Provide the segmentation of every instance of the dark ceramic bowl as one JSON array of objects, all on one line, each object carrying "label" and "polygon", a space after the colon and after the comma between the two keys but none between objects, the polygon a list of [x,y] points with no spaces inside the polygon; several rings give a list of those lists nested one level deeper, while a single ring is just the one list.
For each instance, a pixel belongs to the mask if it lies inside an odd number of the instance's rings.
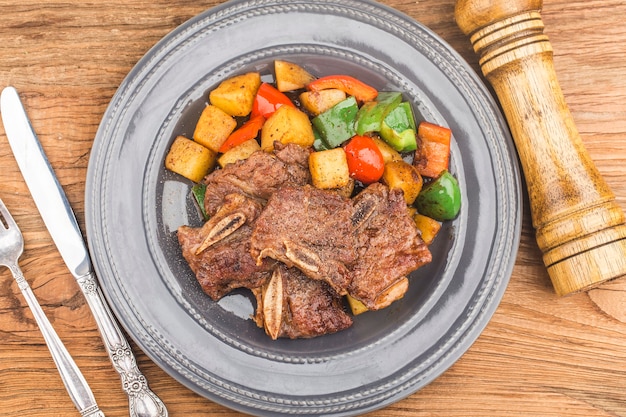
[{"label": "dark ceramic bowl", "polygon": [[[231,1],[197,16],[165,37],[130,72],[106,110],[93,147],[87,178],[86,204],[87,233],[92,257],[103,290],[120,323],[144,352],[170,375],[199,394],[234,409],[257,415],[358,415],[390,404],[422,388],[450,367],[476,340],[495,310],[506,287],[515,259],[521,228],[520,178],[515,151],[500,111],[478,77],[444,41],[406,15],[369,1],[259,1]],[[200,224],[198,213],[189,195],[191,184],[164,169],[164,158],[175,135],[190,135],[209,90],[229,76],[251,70],[269,74],[275,58],[297,62],[316,75],[350,74],[382,90],[400,90],[426,120],[451,127],[454,134],[450,171],[459,179],[464,200],[459,218],[445,224],[432,247],[434,262],[412,274],[407,295],[387,309],[356,316],[354,325],[346,331],[309,340],[272,340],[249,319],[255,304],[247,292],[236,292],[215,303],[205,296],[181,256],[174,232],[180,224]]]}]

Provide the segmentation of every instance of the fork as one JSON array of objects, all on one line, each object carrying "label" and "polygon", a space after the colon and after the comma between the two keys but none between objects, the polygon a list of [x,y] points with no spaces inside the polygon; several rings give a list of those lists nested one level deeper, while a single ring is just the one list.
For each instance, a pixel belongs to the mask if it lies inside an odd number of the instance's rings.
[{"label": "fork", "polygon": [[81,372],[55,331],[35,297],[19,266],[18,262],[24,248],[24,241],[22,233],[2,200],[0,198],[0,265],[6,266],[12,273],[27,303],[33,314],[60,374],[64,384],[75,406],[83,417],[101,417],[105,416],[96,403],[94,396]]}]

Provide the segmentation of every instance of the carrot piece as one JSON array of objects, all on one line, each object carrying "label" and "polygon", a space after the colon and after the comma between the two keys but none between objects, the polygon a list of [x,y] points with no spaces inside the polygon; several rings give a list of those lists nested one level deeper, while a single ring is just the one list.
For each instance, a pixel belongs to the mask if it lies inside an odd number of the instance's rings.
[{"label": "carrot piece", "polygon": [[451,130],[445,127],[427,122],[421,122],[418,128],[418,137],[422,140],[419,151],[421,159],[425,162],[417,166],[418,172],[423,176],[434,178],[438,177],[440,173],[448,168],[449,164],[451,137],[452,135]]},{"label": "carrot piece", "polygon": [[221,146],[218,151],[223,153],[236,146],[250,139],[256,138],[265,121],[265,117],[258,115],[253,117],[247,121],[240,127],[230,134],[226,141]]},{"label": "carrot piece", "polygon": [[312,91],[318,91],[328,89],[338,89],[345,92],[347,94],[353,96],[361,103],[362,103],[374,100],[378,96],[378,91],[374,88],[353,77],[346,75],[330,75],[324,77],[318,78],[307,85],[307,90]]}]

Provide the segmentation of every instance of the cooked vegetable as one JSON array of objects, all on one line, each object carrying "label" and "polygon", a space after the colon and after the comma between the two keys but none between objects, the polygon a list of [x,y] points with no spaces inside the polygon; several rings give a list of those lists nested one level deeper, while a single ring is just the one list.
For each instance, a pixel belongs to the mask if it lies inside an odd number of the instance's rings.
[{"label": "cooked vegetable", "polygon": [[265,117],[258,115],[251,118],[240,127],[230,134],[226,140],[221,146],[218,151],[221,153],[227,152],[228,150],[245,142],[248,140],[256,138],[265,121]]},{"label": "cooked vegetable", "polygon": [[416,157],[415,164],[421,175],[436,178],[445,170],[449,168],[449,163],[451,139],[452,134],[450,129],[427,122],[421,122],[418,128],[418,136],[420,139],[419,157]]},{"label": "cooked vegetable", "polygon": [[360,135],[371,132],[380,132],[383,121],[390,112],[401,103],[402,97],[401,93],[397,92],[380,92],[375,101],[364,103],[362,107],[359,110],[356,119],[356,133]]},{"label": "cooked vegetable", "polygon": [[297,90],[303,88],[316,78],[303,68],[296,64],[286,61],[276,60],[274,63],[274,69],[277,88],[281,92]]},{"label": "cooked vegetable", "polygon": [[204,204],[204,200],[206,192],[206,184],[201,183],[199,184],[195,184],[191,189],[192,193],[202,215],[205,220],[208,220],[209,217],[206,211]]},{"label": "cooked vegetable", "polygon": [[382,177],[385,166],[383,156],[376,144],[370,137],[356,135],[348,142],[344,148],[346,155],[350,176],[364,184],[369,184],[378,181]]},{"label": "cooked vegetable", "polygon": [[241,75],[234,76],[225,80],[216,88],[210,92],[209,97],[210,103],[232,116],[246,116],[250,114],[256,93],[261,83],[260,74],[257,72],[252,72]]},{"label": "cooked vegetable", "polygon": [[281,106],[268,118],[263,126],[261,134],[261,148],[266,151],[272,151],[276,140],[282,143],[294,143],[306,147],[312,146],[315,139],[311,123],[307,115],[297,108],[290,106]]},{"label": "cooked vegetable", "polygon": [[311,173],[313,185],[318,188],[325,189],[336,189],[344,187],[349,184],[351,180],[347,162],[346,155],[342,147],[333,149],[312,153],[309,157],[309,169]]},{"label": "cooked vegetable", "polygon": [[402,102],[391,111],[384,119],[380,131],[380,135],[391,147],[399,152],[407,152],[417,150],[417,142],[415,122],[414,116],[409,102]]},{"label": "cooked vegetable", "polygon": [[170,170],[194,182],[198,182],[214,168],[216,159],[216,153],[196,142],[183,136],[177,136],[174,141],[165,159],[165,167]]},{"label": "cooked vegetable", "polygon": [[382,155],[385,163],[388,163],[392,161],[398,161],[402,160],[402,156],[397,151],[392,148],[385,142],[381,139],[377,137],[372,137],[372,139],[378,148]]},{"label": "cooked vegetable", "polygon": [[346,298],[348,302],[348,304],[353,315],[358,315],[363,313],[369,311],[368,309],[362,302],[355,298],[347,294]]},{"label": "cooked vegetable", "polygon": [[306,86],[309,91],[318,91],[331,88],[336,89],[340,89],[350,96],[354,96],[360,103],[363,103],[374,100],[378,95],[378,91],[374,88],[355,78],[347,75],[329,75],[313,81]]},{"label": "cooked vegetable", "polygon": [[329,109],[338,103],[346,99],[346,94],[344,91],[337,89],[326,89],[328,90],[314,91],[307,91],[300,94],[299,98],[304,108],[314,116],[318,115]]},{"label": "cooked vegetable", "polygon": [[416,207],[419,213],[427,216],[439,221],[451,220],[457,217],[460,210],[461,200],[460,188],[456,179],[449,171],[445,170],[441,174],[437,179],[425,186],[415,202]]},{"label": "cooked vegetable", "polygon": [[355,135],[354,123],[358,109],[358,105],[355,98],[351,96],[344,100],[312,119],[312,123],[316,128],[325,144],[327,149],[335,148]]},{"label": "cooked vegetable", "polygon": [[217,161],[222,168],[228,164],[233,163],[239,160],[243,160],[249,157],[253,153],[261,149],[256,139],[252,138],[230,149],[220,156]]},{"label": "cooked vegetable", "polygon": [[339,188],[334,189],[338,194],[346,198],[351,198],[353,194],[355,187],[355,180],[351,178],[350,178],[349,182],[344,186]]},{"label": "cooked vegetable", "polygon": [[383,182],[388,185],[390,189],[398,188],[403,191],[405,200],[407,204],[412,204],[420,193],[422,189],[423,181],[422,177],[412,165],[402,160],[398,161],[395,161],[385,164],[384,172],[382,178]]},{"label": "cooked vegetable", "polygon": [[236,127],[237,123],[235,119],[217,107],[212,105],[207,105],[201,114],[195,128],[193,139],[200,144],[210,149],[214,152],[218,152],[219,149]]},{"label": "cooked vegetable", "polygon": [[255,117],[258,115],[262,115],[267,120],[280,106],[286,106],[295,107],[292,101],[283,93],[268,83],[262,83],[259,88],[254,99],[253,107],[251,117]]},{"label": "cooked vegetable", "polygon": [[412,216],[417,228],[420,232],[422,239],[427,245],[431,244],[441,228],[441,223],[436,220],[424,215],[419,213],[416,213]]},{"label": "cooked vegetable", "polygon": [[315,127],[314,125],[313,127],[314,137],[315,137],[313,145],[314,150],[318,151],[330,149],[321,136]]}]

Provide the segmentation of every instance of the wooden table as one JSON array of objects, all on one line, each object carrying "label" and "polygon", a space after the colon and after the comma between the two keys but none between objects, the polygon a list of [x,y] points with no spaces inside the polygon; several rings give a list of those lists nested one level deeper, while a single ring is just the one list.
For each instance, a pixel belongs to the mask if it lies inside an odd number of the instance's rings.
[{"label": "wooden table", "polygon": [[[526,197],[521,246],[508,288],[495,315],[479,339],[459,361],[433,383],[408,398],[370,416],[433,416],[458,417],[481,416],[626,416],[626,296],[607,302],[603,295],[626,295],[624,282],[618,281],[605,289],[558,299],[554,294],[535,243]],[[179,0],[106,0],[99,2],[32,0],[12,1],[0,0],[0,86],[13,85],[20,91],[38,135],[83,227],[85,179],[92,141],[108,103],[128,71],[161,37],[189,18],[221,2],[208,0],[191,2]],[[555,52],[555,66],[566,98],[589,153],[615,193],[619,204],[626,210],[626,74],[626,3],[622,0],[545,0],[542,16]],[[25,235],[26,249],[20,264],[52,323],[87,378],[102,409],[110,417],[128,415],[127,399],[105,352],[93,318],[78,287],[61,260],[32,201],[6,141],[4,130],[0,128],[0,196],[11,210]],[[7,269],[0,270],[0,416],[72,416],[78,414],[67,395],[32,316]],[[133,345],[141,368],[154,391],[166,402],[170,416],[240,415],[194,394],[166,374]],[[454,23],[454,0],[409,1],[389,0],[384,2],[424,23],[445,39],[478,71],[477,59],[469,42]]]}]

